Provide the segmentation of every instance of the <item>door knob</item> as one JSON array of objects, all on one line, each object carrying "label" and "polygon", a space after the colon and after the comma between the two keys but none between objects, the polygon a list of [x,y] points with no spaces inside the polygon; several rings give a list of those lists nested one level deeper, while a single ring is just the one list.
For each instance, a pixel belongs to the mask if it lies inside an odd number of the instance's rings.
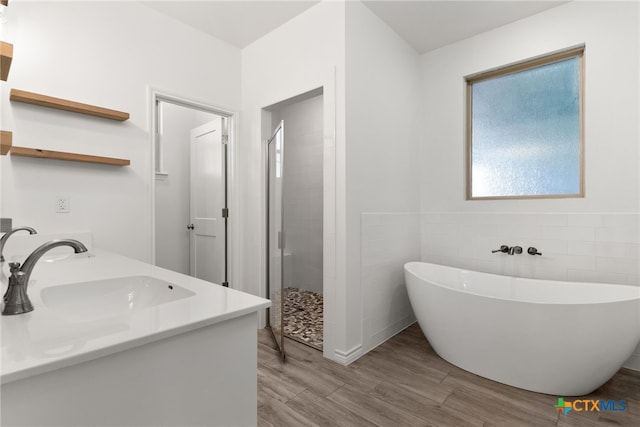
[{"label": "door knob", "polygon": [[188,226],[187,224],[187,229],[192,230],[194,230],[195,227],[194,224],[189,224]]}]

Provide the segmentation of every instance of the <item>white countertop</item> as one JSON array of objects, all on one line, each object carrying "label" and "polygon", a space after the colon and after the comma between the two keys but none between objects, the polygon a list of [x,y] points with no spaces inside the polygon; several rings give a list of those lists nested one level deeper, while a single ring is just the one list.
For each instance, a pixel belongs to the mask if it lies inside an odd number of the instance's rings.
[{"label": "white countertop", "polygon": [[[35,310],[25,314],[1,317],[1,380],[3,384],[87,361],[254,312],[269,306],[268,300],[164,269],[106,251],[91,250],[92,257],[81,254],[49,262],[43,259],[38,263],[33,271],[27,291]],[[41,292],[48,287],[79,282],[84,282],[137,275],[150,276],[173,283],[194,293],[194,295],[159,305],[99,319],[80,321],[50,309],[43,303]],[[2,271],[3,293],[6,286],[8,264],[3,262]]]}]

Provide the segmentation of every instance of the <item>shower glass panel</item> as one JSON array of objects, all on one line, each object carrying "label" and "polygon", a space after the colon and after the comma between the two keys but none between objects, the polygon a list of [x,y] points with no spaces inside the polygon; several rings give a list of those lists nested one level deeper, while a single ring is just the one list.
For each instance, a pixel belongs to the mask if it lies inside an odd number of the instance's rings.
[{"label": "shower glass panel", "polygon": [[283,280],[284,252],[285,242],[284,238],[283,203],[283,177],[284,143],[284,123],[282,120],[274,131],[272,136],[268,141],[267,180],[267,284],[268,298],[272,301],[272,305],[268,311],[268,325],[277,344],[282,358],[285,359],[284,344],[283,315],[284,293]]}]

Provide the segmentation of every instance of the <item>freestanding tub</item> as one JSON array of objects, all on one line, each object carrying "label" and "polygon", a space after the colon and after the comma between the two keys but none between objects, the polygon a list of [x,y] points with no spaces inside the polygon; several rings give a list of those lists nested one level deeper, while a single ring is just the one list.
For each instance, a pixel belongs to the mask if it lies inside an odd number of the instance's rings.
[{"label": "freestanding tub", "polygon": [[528,390],[560,396],[575,396],[588,394],[610,379],[630,356],[640,341],[640,287],[632,286],[538,280],[512,277],[469,271],[430,263],[411,262],[404,265],[406,283],[411,304],[421,329],[438,356],[463,369],[498,382]]}]

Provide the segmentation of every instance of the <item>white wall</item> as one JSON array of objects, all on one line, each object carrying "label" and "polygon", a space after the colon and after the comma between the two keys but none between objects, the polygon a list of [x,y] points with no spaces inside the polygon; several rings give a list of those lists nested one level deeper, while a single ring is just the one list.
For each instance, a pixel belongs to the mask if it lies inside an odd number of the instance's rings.
[{"label": "white wall", "polygon": [[[242,50],[243,124],[243,146],[239,158],[241,169],[247,171],[244,184],[242,257],[245,263],[242,280],[245,291],[258,292],[264,281],[264,153],[262,140],[271,130],[260,126],[263,108],[324,85],[335,75],[334,87],[324,87],[325,148],[324,155],[324,224],[325,356],[343,363],[349,363],[407,324],[412,315],[405,296],[389,301],[383,301],[398,286],[396,273],[390,280],[375,286],[387,288],[374,293],[361,277],[362,254],[361,215],[368,212],[417,212],[419,207],[418,157],[419,143],[420,76],[418,54],[391,29],[359,2],[322,2],[246,48]],[[388,302],[395,314],[390,317],[378,316],[376,330],[363,329],[374,308]],[[398,264],[386,263],[386,268],[397,273]],[[403,233],[401,238],[414,247],[408,233]],[[342,109],[341,101],[346,89],[346,111]],[[345,140],[343,136],[345,122],[349,122]],[[388,259],[397,259],[398,252],[392,252]],[[336,125],[327,126],[332,117]],[[366,239],[376,239],[370,233]]]},{"label": "white wall", "polygon": [[[419,56],[409,45],[360,2],[346,2],[346,127],[347,131],[346,160],[346,197],[347,284],[345,301],[348,308],[346,345],[348,360],[356,358],[413,322],[413,316],[406,294],[403,290],[402,264],[418,257],[416,240],[419,220],[415,213],[419,211],[419,154],[421,110]],[[372,228],[365,218],[377,225]]]},{"label": "white wall", "polygon": [[285,164],[283,188],[284,200],[284,215],[286,235],[286,252],[291,253],[291,286],[323,294],[323,162],[324,143],[323,96],[319,95],[277,109],[272,115],[272,127],[276,127],[280,120],[284,120],[285,150]]},{"label": "white wall", "polygon": [[[93,232],[95,246],[111,250],[146,261],[150,260],[151,207],[149,198],[151,183],[151,155],[149,132],[149,86],[186,97],[233,110],[240,110],[240,50],[188,27],[135,2],[12,2],[7,10],[14,44],[14,57],[9,81],[2,85],[2,128],[14,131],[14,145],[131,159],[131,166],[121,168],[88,164],[2,156],[2,195],[1,216],[14,218],[14,224],[30,224],[44,232],[86,230]],[[123,123],[9,102],[10,88],[15,88],[130,112],[131,118]],[[54,213],[54,199],[57,194],[70,195],[71,214]]]},{"label": "white wall", "polygon": [[[638,212],[640,196],[639,140],[638,117],[640,112],[638,105],[639,45],[638,2],[572,2],[567,4],[445,47],[422,56],[422,73],[424,86],[426,141],[421,152],[421,202],[423,211],[594,212]],[[573,199],[509,201],[464,201],[464,129],[465,86],[463,76],[582,43],[585,43],[585,157],[586,197]]]},{"label": "white wall", "polygon": [[[640,41],[639,6],[637,2],[573,2],[422,55],[423,97],[425,101],[425,141],[421,153],[421,208],[423,212],[422,245],[422,260],[502,274],[514,274],[527,277],[577,281],[596,281],[640,285],[640,215],[640,152],[639,109]],[[464,76],[488,69],[579,44],[585,44],[585,163],[586,195],[583,199],[464,201]],[[501,244],[537,247],[544,256],[536,258],[526,254],[512,257],[489,253]],[[640,347],[626,365],[640,370]]]},{"label": "white wall", "polygon": [[196,127],[206,123],[214,119],[215,115],[166,102],[161,102],[162,117],[161,134],[160,138],[163,148],[163,171],[168,175],[156,177],[155,193],[156,265],[185,274],[189,274],[190,249],[189,244],[190,231],[186,228],[190,221],[190,131]]},{"label": "white wall", "polygon": [[405,283],[403,266],[406,262],[419,260],[421,248],[421,216],[418,212],[388,213],[376,213],[369,212],[361,214],[361,241],[360,278],[363,291],[362,299],[363,315],[363,352],[370,350],[393,336],[416,320],[410,304]]},{"label": "white wall", "polygon": [[324,192],[324,257],[323,261],[325,297],[324,302],[324,342],[325,356],[336,360],[336,349],[344,349],[345,312],[344,285],[344,223],[343,215],[344,209],[344,169],[344,3],[325,1],[314,6],[242,50],[242,98],[243,112],[241,128],[242,140],[238,150],[237,163],[242,192],[240,219],[240,250],[238,255],[244,263],[237,280],[240,289],[254,294],[265,295],[265,191],[264,187],[265,167],[265,140],[271,134],[270,120],[263,120],[264,108],[323,86]]}]

